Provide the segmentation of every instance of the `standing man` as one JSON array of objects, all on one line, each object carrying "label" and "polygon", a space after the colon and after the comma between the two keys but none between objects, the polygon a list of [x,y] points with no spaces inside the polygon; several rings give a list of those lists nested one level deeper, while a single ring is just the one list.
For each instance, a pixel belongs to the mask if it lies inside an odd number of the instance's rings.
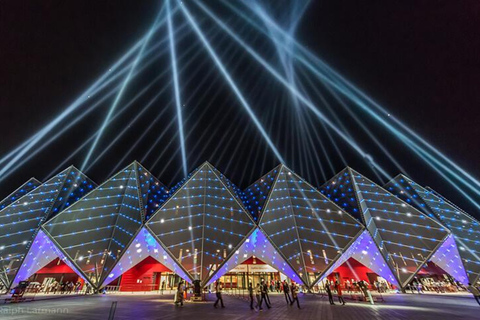
[{"label": "standing man", "polygon": [[325,283],[325,289],[328,295],[329,300],[330,304],[331,305],[335,305],[333,298],[332,291],[331,293],[330,283],[328,279],[327,279]]},{"label": "standing man", "polygon": [[161,284],[161,294],[163,295],[165,288],[165,280],[163,280]]},{"label": "standing man", "polygon": [[219,301],[221,302],[221,307],[224,308],[225,308],[222,297],[222,286],[219,280],[218,279],[215,283],[215,288],[217,300],[216,301],[214,304],[214,306],[216,309]]},{"label": "standing man", "polygon": [[265,302],[265,303],[268,309],[272,308],[271,307],[268,300],[267,301],[268,295],[267,290],[268,292],[268,286],[262,278],[260,287],[261,289],[261,296],[260,305],[260,309],[262,309],[262,304],[264,300]]},{"label": "standing man", "polygon": [[296,300],[298,309],[300,309],[301,308],[299,303],[298,294],[299,289],[297,285],[296,285],[294,281],[292,281],[291,284],[291,289],[293,301],[289,304],[292,305]]},{"label": "standing man", "polygon": [[341,302],[343,306],[344,304],[345,306],[345,300],[343,298],[342,289],[340,284],[339,281],[337,281],[335,287],[337,292],[337,296],[340,304]]},{"label": "standing man", "polygon": [[286,280],[284,280],[282,285],[283,289],[283,290],[287,304],[292,304],[292,300],[289,293],[290,291],[289,286]]},{"label": "standing man", "polygon": [[254,308],[253,306],[254,300],[254,292],[253,292],[254,290],[252,284],[252,282],[249,282],[248,286],[248,290],[250,299],[250,307],[253,311]]},{"label": "standing man", "polygon": [[479,305],[480,305],[480,291],[474,286],[470,283],[468,283],[468,285],[467,290],[472,294]]},{"label": "standing man", "polygon": [[269,286],[267,282],[264,282],[264,286],[265,296],[266,300],[264,301],[268,302],[268,306],[269,308],[271,307],[271,303],[270,301],[268,291],[269,293]]},{"label": "standing man", "polygon": [[256,308],[260,309],[258,310],[263,310],[263,308],[261,306],[261,295],[262,289],[260,283],[257,283],[255,290],[256,300],[257,298],[257,303]]}]

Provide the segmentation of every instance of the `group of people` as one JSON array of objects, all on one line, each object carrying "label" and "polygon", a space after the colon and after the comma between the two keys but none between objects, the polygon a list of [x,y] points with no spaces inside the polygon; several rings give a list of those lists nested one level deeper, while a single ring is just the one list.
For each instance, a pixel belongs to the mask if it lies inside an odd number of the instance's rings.
[{"label": "group of people", "polygon": [[[291,306],[296,303],[298,308],[301,308],[298,296],[299,288],[297,284],[293,280],[290,284],[285,280],[282,282],[278,281],[273,283],[273,290],[272,289],[272,283],[263,280],[254,287],[250,281],[248,287],[250,302],[250,308],[253,310],[263,310],[263,305],[265,305],[269,310],[272,306],[269,295],[269,291],[276,290],[278,292],[283,292],[287,303]],[[174,304],[177,306],[183,306],[186,295],[186,286],[184,282],[180,281],[177,287],[176,293],[174,297]],[[223,286],[221,282],[217,280],[214,284],[216,299],[213,305],[216,308],[220,307],[225,308],[222,294]]]},{"label": "group of people", "polygon": [[338,280],[335,282],[327,280],[326,281],[324,285],[325,290],[328,296],[330,305],[335,305],[332,291],[336,291],[338,300],[342,305],[345,305],[345,301],[343,297],[343,292],[340,284]]},{"label": "group of people", "polygon": [[74,293],[79,294],[82,288],[82,283],[79,281],[75,282],[71,281],[61,282],[56,280],[49,283],[45,283],[41,284],[37,282],[30,282],[25,292],[37,293],[54,294],[60,293],[58,294],[70,294]]},{"label": "group of people", "polygon": [[[278,281],[274,282],[270,282],[270,287],[267,282],[262,279],[254,288],[251,282],[249,282],[248,288],[250,300],[250,308],[252,309],[263,310],[263,302],[268,309],[272,307],[269,295],[269,288],[272,292],[274,289],[278,292],[282,292],[284,293],[287,304],[292,305],[296,302],[298,308],[301,309],[298,297],[299,287],[292,281],[290,285],[285,279],[283,282]],[[256,301],[256,304],[254,308],[254,301]]]},{"label": "group of people", "polygon": [[57,293],[64,294],[79,293],[81,289],[82,285],[80,281],[75,283],[72,281],[63,282],[53,281],[51,284],[40,290],[42,291],[43,289],[46,294],[51,293],[55,294]]},{"label": "group of people", "polygon": [[[356,292],[360,292],[362,295],[364,300],[369,302],[373,304],[373,299],[369,289],[369,283],[363,280],[357,281],[352,279],[351,283],[348,279],[345,283],[345,290],[350,293]],[[339,304],[345,305],[345,301],[343,297],[343,290],[342,285],[339,280],[331,281],[327,279],[323,285],[324,289],[327,294],[331,305],[335,305],[333,294],[335,291],[337,296]]]},{"label": "group of people", "polygon": [[427,281],[423,281],[415,279],[409,284],[409,288],[412,294],[416,292],[420,295],[426,291],[439,293],[456,292],[461,291],[466,289],[459,283],[447,281],[437,281],[433,280]]}]

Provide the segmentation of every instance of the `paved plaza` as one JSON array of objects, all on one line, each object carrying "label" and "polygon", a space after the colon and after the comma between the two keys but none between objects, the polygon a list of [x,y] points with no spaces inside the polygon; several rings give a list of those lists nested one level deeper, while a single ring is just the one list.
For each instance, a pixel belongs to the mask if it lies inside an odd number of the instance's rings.
[{"label": "paved plaza", "polygon": [[[436,295],[432,294],[418,295],[407,294],[399,295],[387,295],[384,302],[373,305],[362,302],[347,301],[347,305],[329,305],[327,298],[314,295],[300,295],[301,310],[286,305],[283,296],[274,294],[271,297],[273,307],[269,310],[257,311],[250,310],[248,303],[240,298],[224,295],[226,309],[215,309],[212,301],[194,303],[189,301],[182,307],[175,307],[172,302],[174,296],[168,295],[138,294],[109,294],[86,296],[52,298],[17,304],[5,304],[0,306],[0,319],[67,319],[71,320],[82,319],[109,319],[112,302],[117,302],[114,319],[192,319],[196,320],[207,319],[227,319],[231,320],[242,319],[303,319],[340,319],[344,320],[353,319],[357,320],[368,319],[450,319],[479,319],[480,307],[471,296],[464,294],[460,295]],[[214,295],[208,295],[209,300],[214,300]]]}]

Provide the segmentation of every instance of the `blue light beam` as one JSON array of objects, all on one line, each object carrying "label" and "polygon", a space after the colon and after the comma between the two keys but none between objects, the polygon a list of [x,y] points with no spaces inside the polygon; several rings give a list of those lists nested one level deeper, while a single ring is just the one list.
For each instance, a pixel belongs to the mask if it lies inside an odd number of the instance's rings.
[{"label": "blue light beam", "polygon": [[118,104],[122,97],[125,90],[128,85],[136,67],[142,58],[145,49],[148,43],[156,28],[155,27],[160,19],[161,15],[163,11],[163,5],[162,9],[155,20],[154,25],[150,29],[147,35],[144,39],[141,48],[140,48],[136,57],[130,68],[130,69],[116,97],[108,112],[96,137],[88,152],[86,157],[80,169],[82,172],[87,165],[95,149],[113,114]]},{"label": "blue light beam", "polygon": [[196,23],[186,7],[182,2],[180,6],[182,11],[190,23],[193,29],[197,34],[200,39],[204,45],[205,48],[208,52],[234,92],[244,108],[247,112],[273,152],[282,164],[286,163],[283,158],[254,113],[250,106],[243,96],[239,89],[222,63]]},{"label": "blue light beam", "polygon": [[166,4],[167,10],[166,12],[170,44],[171,63],[172,67],[174,89],[175,101],[179,134],[183,169],[184,177],[187,177],[188,173],[185,142],[183,126],[183,122],[181,106],[180,92],[178,76],[177,65],[177,60],[175,46],[175,39],[173,29],[172,16],[170,8],[170,0],[167,0]]}]

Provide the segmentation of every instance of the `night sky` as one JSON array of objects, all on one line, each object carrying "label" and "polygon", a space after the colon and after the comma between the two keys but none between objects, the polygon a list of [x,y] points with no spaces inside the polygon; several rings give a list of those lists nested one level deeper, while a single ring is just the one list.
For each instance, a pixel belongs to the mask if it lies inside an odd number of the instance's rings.
[{"label": "night sky", "polygon": [[[312,1],[297,28],[297,39],[349,79],[392,113],[476,177],[480,176],[478,164],[480,124],[480,1]],[[154,21],[161,4],[157,1],[43,1],[0,1],[0,120],[0,154],[4,154],[39,130],[56,116],[147,31]],[[202,85],[219,94],[211,97],[214,107],[200,115],[210,100],[198,98],[202,91],[193,92],[213,66],[204,52],[193,64],[202,69],[195,77],[188,67],[180,76],[184,84],[191,74],[194,80],[182,88],[183,98],[192,97],[190,107],[198,106],[197,111],[185,112],[187,128],[199,123],[187,141],[187,149],[196,155],[189,157],[189,171],[208,159],[242,188],[247,186],[278,163],[249,121],[239,105],[231,102],[234,98],[218,74]],[[265,80],[254,86],[251,77],[260,73],[251,61],[213,36],[215,48],[222,48],[221,56],[226,61],[231,58],[232,73],[252,101],[259,101],[254,110],[268,127],[281,152],[286,154],[287,164],[315,185],[320,186],[325,180],[311,171],[319,170],[302,164],[308,160],[298,158],[292,141],[283,138],[289,115],[280,111],[276,113],[266,107],[277,97],[284,105],[288,99],[278,93],[279,87]],[[0,198],[6,196],[31,176],[44,180],[70,153],[99,127],[109,105],[103,107],[0,183]],[[154,127],[164,127],[175,114],[172,97],[172,89],[168,89],[150,114],[145,117],[100,161],[86,172],[97,183],[103,182],[151,120],[165,108],[169,108]],[[181,179],[181,159],[179,155],[171,156],[178,146],[174,137],[176,126],[172,126],[156,150],[142,163],[169,186]],[[432,172],[421,169],[399,145],[395,155],[411,177],[421,184],[431,186],[467,209],[471,207],[441,183]],[[131,97],[156,76],[169,61],[165,55],[149,68],[142,81],[133,84],[126,96]],[[119,168],[145,155],[145,151],[160,133],[160,128],[146,136],[121,164]],[[345,155],[349,165],[375,180],[375,176],[361,160],[346,151]],[[100,151],[133,116],[133,111],[118,122],[102,141]],[[253,30],[246,29],[243,34],[274,60],[273,50],[260,48],[262,40],[254,40]],[[178,45],[178,53],[185,52],[189,44],[197,41],[189,33]],[[345,166],[333,156],[334,170],[325,170],[328,178]],[[80,168],[85,150],[68,162]],[[218,8],[220,15],[235,22],[239,20]],[[136,113],[149,101],[146,97],[135,108]],[[381,161],[383,156],[372,148],[368,151]],[[213,121],[220,129],[215,132],[207,127]],[[201,137],[205,130],[212,131],[213,138]],[[224,152],[215,153],[218,141]],[[194,148],[196,138],[200,140],[201,147]],[[223,135],[233,135],[232,139],[221,140]],[[395,174],[395,169],[386,165],[390,173]],[[201,50],[200,44],[189,56]],[[192,4],[191,12],[199,17]],[[175,24],[181,24],[180,18],[176,17]],[[334,150],[327,142],[326,149]],[[395,141],[389,146],[395,150]],[[161,81],[157,89],[164,87]],[[172,138],[175,143],[167,145]]]}]

